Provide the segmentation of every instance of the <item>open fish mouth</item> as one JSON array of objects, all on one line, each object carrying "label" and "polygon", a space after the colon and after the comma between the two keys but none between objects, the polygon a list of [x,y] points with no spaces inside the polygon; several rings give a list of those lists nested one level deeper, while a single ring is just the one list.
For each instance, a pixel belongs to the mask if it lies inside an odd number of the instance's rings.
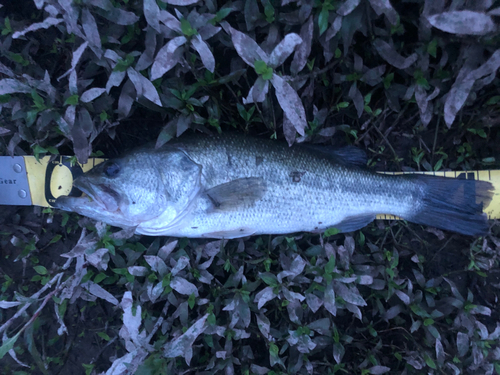
[{"label": "open fish mouth", "polygon": [[91,183],[85,178],[78,178],[74,181],[73,185],[87,195],[86,197],[80,197],[78,198],[66,196],[62,196],[56,199],[54,206],[67,211],[74,211],[78,212],[85,207],[88,208],[95,207],[93,208],[104,210],[108,212],[115,212],[119,210],[119,194],[112,188],[105,184],[99,184],[95,185]]}]

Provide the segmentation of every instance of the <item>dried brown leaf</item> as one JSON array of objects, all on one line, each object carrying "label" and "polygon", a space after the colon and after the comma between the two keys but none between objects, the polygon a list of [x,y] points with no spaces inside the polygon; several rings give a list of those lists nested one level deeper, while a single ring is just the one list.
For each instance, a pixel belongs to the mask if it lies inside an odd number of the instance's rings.
[{"label": "dried brown leaf", "polygon": [[167,72],[175,66],[180,60],[180,56],[177,55],[176,52],[178,48],[185,44],[188,40],[183,36],[179,36],[171,40],[164,46],[160,50],[157,54],[151,70],[151,80],[155,80],[163,76]]},{"label": "dried brown leaf", "polygon": [[349,89],[348,97],[352,99],[357,112],[358,117],[362,117],[361,116],[364,110],[364,102],[363,97],[357,86],[355,81],[351,86],[350,91]]},{"label": "dried brown leaf", "polygon": [[167,3],[172,5],[185,6],[195,4],[201,0],[166,0]]},{"label": "dried brown leaf", "polygon": [[181,294],[190,296],[189,295],[193,294],[198,297],[198,290],[196,286],[182,277],[178,276],[176,276],[171,280],[170,285],[170,287],[174,290]]},{"label": "dried brown leaf", "polygon": [[324,307],[334,316],[336,316],[337,308],[335,300],[335,294],[332,283],[330,281],[326,287],[325,289],[323,301]]},{"label": "dried brown leaf", "polygon": [[168,358],[172,358],[182,356],[185,358],[187,364],[189,365],[193,354],[192,350],[192,346],[197,337],[205,331],[207,327],[205,323],[207,318],[208,318],[208,314],[205,314],[187,329],[187,331],[180,336],[169,342],[164,346],[164,356]]},{"label": "dried brown leaf", "polygon": [[[110,0],[88,0],[88,3],[99,8],[103,10],[99,14],[109,20],[119,25],[130,25],[135,24],[139,20],[138,16],[131,12],[125,11],[121,9],[114,6]],[[77,19],[77,17],[74,18]]]},{"label": "dried brown leaf", "polygon": [[203,41],[200,35],[198,34],[191,39],[191,43],[193,47],[199,54],[203,64],[207,70],[213,73],[215,69],[215,59],[207,43]]},{"label": "dried brown leaf", "polygon": [[465,35],[485,35],[496,31],[497,27],[490,15],[484,13],[467,10],[458,10],[456,11],[450,11],[432,15],[427,17],[427,19],[431,25],[443,31],[454,34]]},{"label": "dried brown leaf", "polygon": [[152,102],[159,106],[162,106],[157,89],[154,86],[150,80],[149,80],[141,74],[137,72],[134,68],[130,67],[127,70],[127,74],[130,80],[135,86],[136,92],[137,97],[143,96]]},{"label": "dried brown leaf", "polygon": [[16,79],[6,78],[8,79],[4,79],[0,80],[0,95],[12,94],[13,93],[30,93],[32,90],[29,86],[25,84],[20,82]]},{"label": "dried brown leaf", "polygon": [[275,90],[276,96],[281,107],[290,121],[293,125],[298,133],[303,136],[305,135],[305,129],[307,126],[305,111],[301,99],[293,88],[281,77],[275,74],[274,73],[271,81]]},{"label": "dried brown leaf", "polygon": [[144,0],[143,3],[143,7],[144,15],[148,24],[155,30],[159,33],[161,33],[160,26],[160,9],[155,0]]},{"label": "dried brown leaf", "polygon": [[390,371],[391,369],[391,368],[384,366],[383,366],[378,365],[374,366],[369,369],[368,368],[369,374],[378,375],[386,373]]},{"label": "dried brown leaf", "polygon": [[267,64],[269,61],[269,57],[259,46],[254,40],[245,34],[229,26],[228,29],[232,39],[233,44],[239,56],[249,65],[253,67],[256,60],[262,60]]},{"label": "dried brown leaf", "polygon": [[181,33],[182,33],[181,25],[179,20],[174,16],[168,12],[164,10],[160,10],[160,21],[165,24],[168,28],[176,32]]},{"label": "dried brown leaf", "polygon": [[259,76],[252,87],[251,87],[247,98],[243,98],[243,104],[259,103],[264,101],[268,92],[269,86],[269,81],[264,79]]},{"label": "dried brown leaf", "polygon": [[119,86],[122,82],[126,75],[126,71],[113,71],[110,75],[106,84],[106,91],[109,95],[109,93],[112,87]]},{"label": "dried brown leaf", "polygon": [[301,28],[300,33],[300,37],[302,41],[296,48],[295,54],[290,67],[291,72],[295,75],[299,73],[305,66],[307,64],[307,60],[310,54],[314,28],[313,17],[311,16],[307,21]]},{"label": "dried brown leaf", "polygon": [[136,97],[136,92],[133,84],[129,78],[123,86],[120,95],[118,103],[118,107],[117,111],[119,118],[123,118],[127,117],[131,109]]},{"label": "dried brown leaf", "polygon": [[374,10],[377,15],[385,14],[385,15],[389,21],[392,25],[396,25],[398,21],[399,17],[397,13],[393,7],[392,6],[389,0],[369,0],[371,6]]},{"label": "dried brown leaf", "polygon": [[414,53],[409,56],[405,58],[398,53],[390,44],[386,42],[381,39],[376,39],[373,43],[375,48],[382,58],[395,67],[399,69],[405,69],[409,67],[417,61],[418,57],[416,53]]},{"label": "dried brown leaf", "polygon": [[290,33],[285,36],[283,40],[278,43],[269,56],[269,60],[267,64],[271,67],[275,68],[283,64],[286,59],[292,54],[297,46],[302,43],[302,39],[299,35],[294,33]]},{"label": "dried brown leaf", "polygon": [[85,103],[91,102],[92,101],[98,97],[106,91],[107,90],[103,88],[99,88],[95,87],[97,88],[92,88],[86,91],[81,95],[80,100]]},{"label": "dried brown leaf", "polygon": [[349,14],[359,5],[360,1],[361,0],[345,0],[342,4],[337,10],[336,13],[342,16],[345,16]]},{"label": "dried brown leaf", "polygon": [[17,39],[23,36],[29,32],[34,31],[41,29],[45,29],[63,22],[63,19],[60,18],[48,17],[42,22],[33,24],[21,31],[14,32],[12,36],[13,39]]}]

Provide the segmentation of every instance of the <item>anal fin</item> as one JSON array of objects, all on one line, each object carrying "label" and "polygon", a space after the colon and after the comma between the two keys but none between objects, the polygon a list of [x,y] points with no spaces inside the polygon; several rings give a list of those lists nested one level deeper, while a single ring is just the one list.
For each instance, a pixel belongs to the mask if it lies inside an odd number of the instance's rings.
[{"label": "anal fin", "polygon": [[373,221],[377,216],[373,214],[368,215],[351,216],[346,218],[340,222],[332,226],[337,229],[341,232],[352,232],[360,229],[364,227]]},{"label": "anal fin", "polygon": [[240,228],[233,230],[221,231],[206,233],[205,233],[201,236],[207,238],[226,239],[232,239],[250,236],[254,234],[257,231],[251,228]]}]

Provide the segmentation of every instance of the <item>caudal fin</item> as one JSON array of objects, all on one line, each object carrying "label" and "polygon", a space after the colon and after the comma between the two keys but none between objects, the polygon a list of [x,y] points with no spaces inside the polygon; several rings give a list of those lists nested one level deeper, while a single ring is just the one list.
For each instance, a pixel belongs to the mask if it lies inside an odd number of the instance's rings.
[{"label": "caudal fin", "polygon": [[425,183],[427,187],[422,208],[419,212],[408,220],[416,223],[456,232],[467,235],[485,235],[488,231],[488,226],[487,215],[483,213],[483,208],[488,206],[493,196],[493,186],[490,182],[467,179],[449,178],[421,175],[414,175],[410,177]]}]

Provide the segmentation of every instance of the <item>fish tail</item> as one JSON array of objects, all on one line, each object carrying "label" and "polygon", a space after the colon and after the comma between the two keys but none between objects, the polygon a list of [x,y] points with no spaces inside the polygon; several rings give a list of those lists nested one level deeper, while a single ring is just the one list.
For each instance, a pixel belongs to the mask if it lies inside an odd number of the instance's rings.
[{"label": "fish tail", "polygon": [[413,175],[409,177],[423,183],[426,188],[421,202],[420,209],[411,217],[404,218],[410,221],[420,224],[426,225],[463,234],[476,236],[486,234],[489,228],[487,216],[483,211],[483,208],[487,207],[491,201],[493,194],[493,185],[486,181],[480,181],[471,179],[451,178],[421,175]]}]

